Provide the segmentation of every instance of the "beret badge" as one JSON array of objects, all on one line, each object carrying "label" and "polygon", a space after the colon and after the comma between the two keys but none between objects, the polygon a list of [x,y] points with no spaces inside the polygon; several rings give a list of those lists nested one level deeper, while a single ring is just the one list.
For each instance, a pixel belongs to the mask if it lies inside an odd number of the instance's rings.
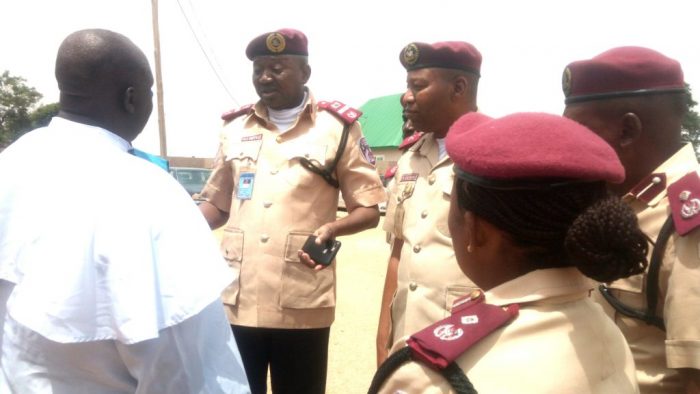
[{"label": "beret badge", "polygon": [[266,41],[266,46],[269,51],[273,53],[278,53],[282,52],[285,48],[286,44],[284,36],[279,33],[275,32],[268,35]]},{"label": "beret badge", "polygon": [[403,54],[403,59],[406,64],[411,65],[415,64],[417,61],[419,57],[419,50],[417,46],[412,43],[407,45],[404,49]]},{"label": "beret badge", "polygon": [[572,76],[571,71],[569,67],[565,67],[562,77],[562,89],[565,96],[569,96],[571,92],[572,82]]}]

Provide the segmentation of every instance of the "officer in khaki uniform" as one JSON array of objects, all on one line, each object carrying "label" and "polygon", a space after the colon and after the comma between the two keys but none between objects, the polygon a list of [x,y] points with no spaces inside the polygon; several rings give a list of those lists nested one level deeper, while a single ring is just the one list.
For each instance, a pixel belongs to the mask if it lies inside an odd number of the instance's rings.
[{"label": "officer in khaki uniform", "polygon": [[[247,47],[246,54],[253,62],[253,82],[261,100],[256,104],[223,115],[225,121],[214,170],[200,196],[205,201],[199,206],[213,229],[225,223],[221,249],[232,270],[240,271],[240,280],[231,284],[222,297],[239,346],[253,393],[265,393],[267,368],[269,364],[273,392],[323,393],[325,389],[328,337],[335,310],[335,265],[325,266],[318,264],[300,250],[310,234],[317,235],[319,244],[341,235],[351,234],[377,225],[379,218],[377,204],[386,200],[385,192],[374,166],[374,158],[363,136],[358,122],[359,112],[339,102],[317,102],[305,85],[310,74],[307,58],[307,40],[303,33],[293,29],[283,29],[256,37]],[[339,190],[343,195],[348,211],[347,217],[336,220]]]},{"label": "officer in khaki uniform", "polygon": [[407,92],[401,97],[405,115],[415,128],[425,132],[399,159],[391,188],[384,226],[384,230],[391,234],[392,250],[386,275],[376,347],[378,364],[383,361],[390,347],[405,336],[448,315],[452,303],[456,298],[468,293],[476,288],[470,280],[460,273],[454,257],[450,235],[447,226],[447,215],[453,179],[452,162],[445,152],[444,139],[451,124],[462,114],[477,110],[476,97],[481,61],[481,55],[475,47],[465,42],[439,42],[434,44],[410,43],[400,52],[400,61],[407,71]]},{"label": "officer in khaki uniform", "polygon": [[[495,120],[480,119],[478,113],[470,113],[460,118],[450,129],[447,139],[447,149],[453,160],[456,175],[448,220],[458,265],[482,290],[477,290],[453,303],[451,316],[433,324],[395,345],[391,357],[379,368],[368,393],[579,393],[614,394],[638,392],[632,356],[621,332],[588,295],[595,283],[587,278],[608,280],[644,271],[647,247],[633,212],[617,198],[607,194],[606,183],[624,180],[624,170],[613,149],[583,126],[560,116],[537,113],[514,114]],[[599,237],[610,240],[608,244],[595,244]],[[594,225],[600,222],[609,224],[601,230]]]},{"label": "officer in khaki uniform", "polygon": [[612,49],[590,59],[573,62],[565,69],[563,82],[566,99],[565,115],[587,126],[609,142],[617,152],[627,172],[627,181],[612,188],[636,212],[640,225],[650,244],[650,267],[642,274],[610,283],[594,293],[594,297],[615,321],[626,337],[635,359],[641,393],[675,393],[700,392],[700,260],[700,180],[697,175],[698,165],[693,147],[680,141],[681,122],[687,110],[687,96],[681,67],[678,62],[650,49],[637,47],[621,47]]}]

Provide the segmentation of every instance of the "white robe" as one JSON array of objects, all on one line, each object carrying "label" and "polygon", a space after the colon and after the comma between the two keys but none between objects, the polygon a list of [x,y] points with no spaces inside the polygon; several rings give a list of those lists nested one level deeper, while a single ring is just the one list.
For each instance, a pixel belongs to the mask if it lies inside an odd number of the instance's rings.
[{"label": "white robe", "polygon": [[248,392],[248,387],[239,354],[219,301],[220,291],[237,278],[222,259],[215,240],[196,205],[174,178],[149,162],[128,154],[129,143],[108,131],[55,117],[48,127],[32,131],[0,154],[0,269],[1,289],[8,294],[2,349],[2,366],[6,383],[18,393],[159,392],[189,393]]}]

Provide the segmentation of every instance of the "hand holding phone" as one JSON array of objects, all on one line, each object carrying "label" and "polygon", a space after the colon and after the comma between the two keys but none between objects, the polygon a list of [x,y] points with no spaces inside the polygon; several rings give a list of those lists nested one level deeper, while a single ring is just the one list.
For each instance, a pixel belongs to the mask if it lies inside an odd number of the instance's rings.
[{"label": "hand holding phone", "polygon": [[320,244],[315,243],[317,238],[315,235],[310,235],[303,246],[302,251],[308,254],[311,259],[318,264],[325,266],[329,266],[337,254],[342,242],[332,239]]}]

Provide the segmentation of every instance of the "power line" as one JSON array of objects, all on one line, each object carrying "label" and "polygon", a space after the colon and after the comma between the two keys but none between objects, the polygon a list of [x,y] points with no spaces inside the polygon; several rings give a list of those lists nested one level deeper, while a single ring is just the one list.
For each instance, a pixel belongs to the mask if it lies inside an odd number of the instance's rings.
[{"label": "power line", "polygon": [[[212,70],[217,78],[219,82],[228,95],[233,101],[236,106],[241,106],[235,98],[222,77],[221,74],[212,60],[200,39],[197,33],[196,33],[190,20],[182,5],[181,0],[177,0],[178,5],[181,12],[186,22],[198,45],[209,65]],[[192,5],[190,1],[190,8],[192,8]]]}]

